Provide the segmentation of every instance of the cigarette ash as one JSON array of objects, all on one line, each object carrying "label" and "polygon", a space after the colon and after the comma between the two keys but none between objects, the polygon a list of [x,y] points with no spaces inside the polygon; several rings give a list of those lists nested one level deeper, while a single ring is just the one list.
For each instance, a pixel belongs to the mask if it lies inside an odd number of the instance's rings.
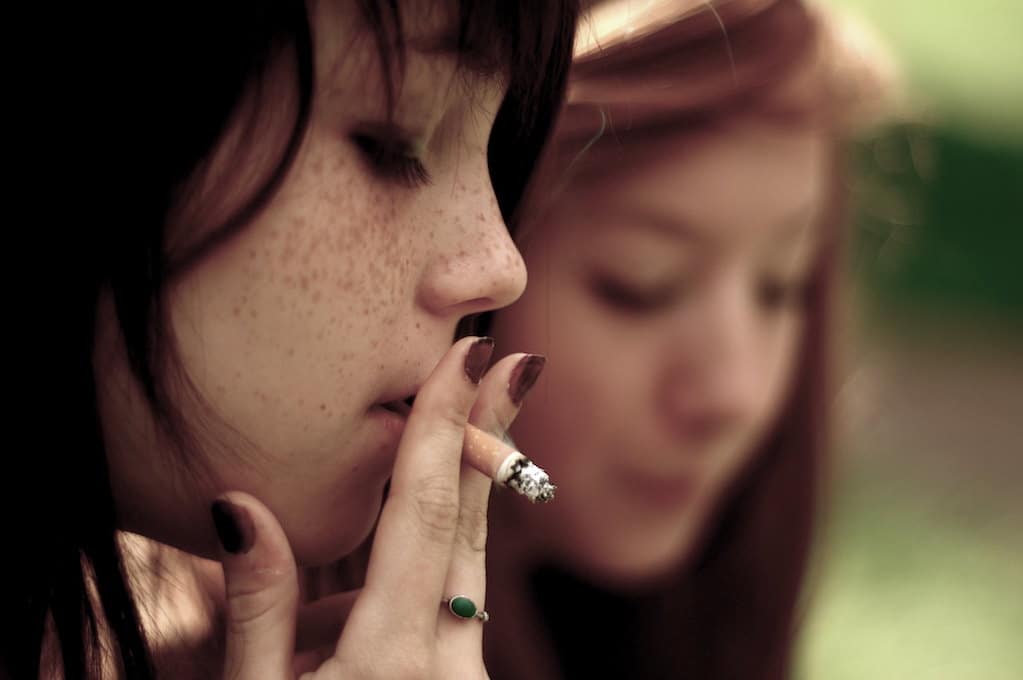
[{"label": "cigarette ash", "polygon": [[553,499],[555,491],[557,487],[551,483],[548,474],[542,469],[523,456],[513,463],[506,485],[529,499],[532,503],[546,503]]}]

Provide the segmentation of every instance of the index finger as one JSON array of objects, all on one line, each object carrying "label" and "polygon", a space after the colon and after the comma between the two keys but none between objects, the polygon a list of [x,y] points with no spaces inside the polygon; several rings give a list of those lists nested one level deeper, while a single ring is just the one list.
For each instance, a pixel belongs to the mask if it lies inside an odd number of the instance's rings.
[{"label": "index finger", "polygon": [[386,625],[397,634],[403,626],[407,632],[433,636],[453,548],[459,515],[459,483],[464,429],[478,390],[478,383],[492,352],[493,340],[489,338],[466,338],[459,341],[447,352],[417,395],[414,407],[409,415],[398,451],[389,494],[379,521],[362,596],[353,609],[349,624],[358,626],[362,617],[387,617]]}]

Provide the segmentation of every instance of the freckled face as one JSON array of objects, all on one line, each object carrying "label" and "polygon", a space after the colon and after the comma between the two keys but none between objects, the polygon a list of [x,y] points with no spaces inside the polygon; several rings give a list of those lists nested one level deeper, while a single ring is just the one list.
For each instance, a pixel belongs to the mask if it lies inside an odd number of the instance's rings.
[{"label": "freckled face", "polygon": [[[171,314],[184,368],[206,405],[183,399],[185,411],[206,441],[198,460],[214,481],[199,496],[226,488],[246,490],[262,499],[279,517],[300,563],[322,563],[348,552],[367,534],[378,509],[400,434],[380,416],[378,405],[414,393],[452,340],[455,325],[462,316],[511,303],[523,290],[526,272],[501,219],[489,178],[486,155],[489,133],[504,93],[500,83],[455,70],[453,57],[417,51],[418,37],[431,33],[437,23],[432,16],[406,17],[408,64],[393,119],[388,118],[374,39],[369,34],[353,39],[354,10],[343,3],[318,3],[312,10],[317,63],[316,88],[308,133],[282,187],[259,216],[185,272],[171,289]],[[162,490],[137,468],[161,464],[167,456],[137,460],[111,446],[120,505],[128,526],[200,552],[210,549],[205,506],[186,494]],[[137,439],[145,434],[122,433],[113,439]],[[115,403],[108,412],[131,407]]]},{"label": "freckled face", "polygon": [[785,401],[804,324],[803,291],[815,258],[813,221],[823,196],[824,143],[817,134],[741,120],[719,131],[659,142],[655,155],[639,158],[591,182],[579,182],[531,232],[523,251],[532,277],[523,299],[498,314],[493,331],[499,343],[547,351],[549,364],[512,429],[517,444],[547,470],[559,485],[556,513],[520,517],[558,558],[595,577],[625,582],[652,578],[676,566],[689,555],[727,488],[748,463]]}]

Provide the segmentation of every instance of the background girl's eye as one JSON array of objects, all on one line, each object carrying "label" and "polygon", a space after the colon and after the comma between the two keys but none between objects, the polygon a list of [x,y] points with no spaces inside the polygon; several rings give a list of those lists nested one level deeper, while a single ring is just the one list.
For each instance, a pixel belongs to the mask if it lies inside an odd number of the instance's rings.
[{"label": "background girl's eye", "polygon": [[417,188],[429,184],[431,180],[428,172],[420,160],[410,152],[410,145],[400,141],[358,133],[352,136],[352,141],[370,164],[375,174],[384,179],[397,182],[409,188]]},{"label": "background girl's eye", "polygon": [[596,298],[607,306],[615,310],[632,314],[655,313],[671,305],[677,297],[677,291],[675,287],[662,286],[655,288],[646,289],[625,284],[612,278],[598,277],[591,283],[591,288]]},{"label": "background girl's eye", "polygon": [[805,307],[810,287],[804,282],[798,281],[790,283],[778,280],[765,280],[758,283],[755,293],[757,305],[764,311],[773,312],[788,310],[799,311]]}]

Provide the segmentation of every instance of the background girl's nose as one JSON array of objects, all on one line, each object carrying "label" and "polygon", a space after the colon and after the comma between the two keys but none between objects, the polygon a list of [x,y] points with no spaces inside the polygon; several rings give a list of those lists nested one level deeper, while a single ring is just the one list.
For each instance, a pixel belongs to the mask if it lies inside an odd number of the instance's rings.
[{"label": "background girl's nose", "polygon": [[756,411],[766,385],[766,376],[763,364],[768,358],[757,332],[756,310],[741,287],[724,286],[715,291],[708,291],[701,300],[694,300],[686,318],[679,322],[679,331],[664,350],[671,353],[671,369],[665,372],[666,381],[664,402],[671,412],[686,414],[703,414],[715,422],[747,418]]}]

